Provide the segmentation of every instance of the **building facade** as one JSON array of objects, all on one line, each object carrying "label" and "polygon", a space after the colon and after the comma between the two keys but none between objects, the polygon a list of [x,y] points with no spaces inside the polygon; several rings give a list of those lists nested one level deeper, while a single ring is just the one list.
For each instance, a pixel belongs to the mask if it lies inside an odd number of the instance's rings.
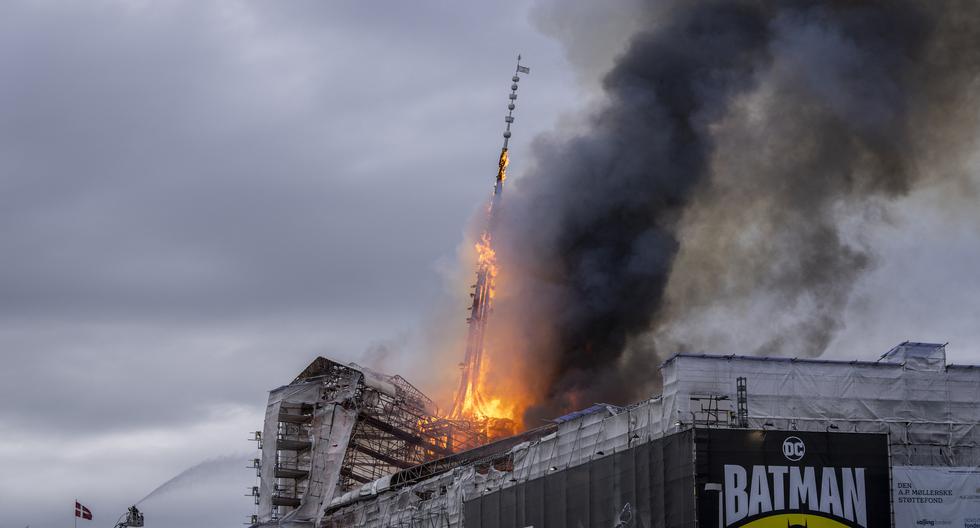
[{"label": "building facade", "polygon": [[947,365],[944,345],[902,343],[874,362],[680,354],[662,364],[663,394],[627,407],[600,405],[562,417],[544,427],[474,449],[431,459],[323,498],[315,515],[297,526],[461,526],[474,527],[629,526],[646,527],[743,526],[914,527],[919,520],[966,528],[980,515],[980,367]]}]

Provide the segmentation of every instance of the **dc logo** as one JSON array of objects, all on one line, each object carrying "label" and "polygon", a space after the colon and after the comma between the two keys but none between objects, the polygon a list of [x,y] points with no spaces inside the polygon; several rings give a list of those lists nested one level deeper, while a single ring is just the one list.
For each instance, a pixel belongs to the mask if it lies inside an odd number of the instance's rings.
[{"label": "dc logo", "polygon": [[789,460],[794,462],[802,459],[805,453],[805,446],[802,440],[794,436],[786,438],[783,443],[782,446],[784,456]]}]

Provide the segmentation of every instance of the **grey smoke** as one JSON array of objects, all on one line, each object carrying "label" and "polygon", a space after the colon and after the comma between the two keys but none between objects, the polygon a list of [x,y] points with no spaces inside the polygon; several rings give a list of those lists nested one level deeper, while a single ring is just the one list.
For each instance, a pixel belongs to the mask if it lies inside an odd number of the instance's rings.
[{"label": "grey smoke", "polygon": [[658,15],[656,27],[637,33],[603,79],[606,106],[591,116],[587,130],[570,135],[557,134],[537,141],[534,167],[513,186],[503,207],[497,235],[504,272],[495,323],[507,344],[519,343],[521,356],[534,366],[527,379],[542,403],[528,411],[529,422],[596,401],[623,403],[646,394],[662,359],[699,341],[697,322],[706,317],[731,317],[742,312],[770,314],[756,331],[755,353],[819,355],[844,324],[840,317],[856,281],[876,263],[873,253],[862,240],[862,229],[887,217],[887,203],[931,181],[960,177],[964,150],[975,140],[977,76],[980,71],[980,3],[960,1],[816,2],[761,2],[747,1],[657,2],[645,9]]}]

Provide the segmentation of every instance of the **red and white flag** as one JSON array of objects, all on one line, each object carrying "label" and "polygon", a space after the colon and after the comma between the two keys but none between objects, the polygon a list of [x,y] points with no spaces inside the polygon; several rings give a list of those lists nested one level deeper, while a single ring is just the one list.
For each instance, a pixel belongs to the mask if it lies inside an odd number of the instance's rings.
[{"label": "red and white flag", "polygon": [[92,512],[86,507],[82,505],[77,501],[75,503],[75,517],[80,518],[87,520],[92,520],[93,518]]}]

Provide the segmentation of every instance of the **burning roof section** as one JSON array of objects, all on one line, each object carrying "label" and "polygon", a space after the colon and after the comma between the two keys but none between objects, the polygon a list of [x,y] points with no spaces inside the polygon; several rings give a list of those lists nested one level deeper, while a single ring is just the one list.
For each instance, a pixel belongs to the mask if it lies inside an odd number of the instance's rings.
[{"label": "burning roof section", "polygon": [[262,439],[261,484],[257,490],[258,526],[386,526],[396,522],[430,521],[452,527],[461,522],[463,501],[571,468],[692,427],[888,433],[895,463],[930,466],[980,466],[980,367],[947,365],[944,345],[905,342],[874,362],[679,354],[662,363],[663,394],[627,407],[600,404],[566,415],[524,433],[483,445],[486,439],[463,422],[441,419],[429,399],[403,379],[318,357],[292,384],[271,391]]},{"label": "burning roof section", "polygon": [[[418,525],[461,526],[466,502],[537,479],[556,479],[564,471],[604,457],[615,456],[638,446],[690,428],[739,428],[792,431],[889,433],[891,457],[896,464],[930,466],[980,466],[980,410],[975,403],[980,393],[980,367],[945,364],[945,345],[904,342],[877,361],[849,361],[683,354],[672,357],[659,367],[664,381],[663,394],[627,407],[597,404],[515,437],[398,472],[335,497],[329,504],[321,526],[363,526]],[[747,401],[745,424],[739,424],[738,405],[740,391]],[[933,368],[920,368],[924,357]]]},{"label": "burning roof section", "polygon": [[442,418],[435,404],[402,377],[382,374],[355,364],[345,365],[319,356],[289,384],[271,391],[263,431],[256,434],[263,455],[255,463],[261,484],[252,489],[257,507],[256,522],[277,524],[281,522],[315,522],[326,504],[335,496],[385,476],[486,443],[487,439],[478,427],[467,421]]}]

